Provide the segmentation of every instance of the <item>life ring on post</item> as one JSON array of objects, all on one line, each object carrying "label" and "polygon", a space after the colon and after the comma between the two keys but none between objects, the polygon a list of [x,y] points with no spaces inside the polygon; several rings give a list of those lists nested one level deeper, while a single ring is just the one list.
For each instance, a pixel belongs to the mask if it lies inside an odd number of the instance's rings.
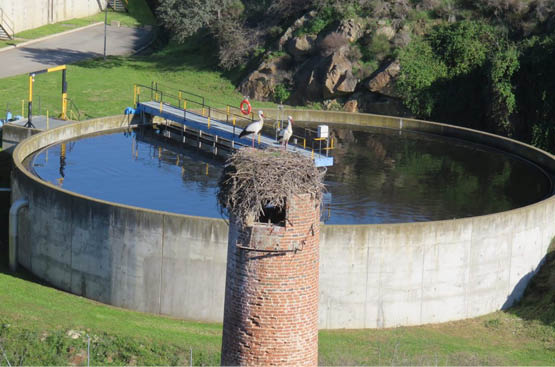
[{"label": "life ring on post", "polygon": [[[241,112],[245,115],[249,115],[251,112],[252,108],[248,98],[246,98],[241,102],[240,107]],[[246,105],[246,110],[245,108]]]}]

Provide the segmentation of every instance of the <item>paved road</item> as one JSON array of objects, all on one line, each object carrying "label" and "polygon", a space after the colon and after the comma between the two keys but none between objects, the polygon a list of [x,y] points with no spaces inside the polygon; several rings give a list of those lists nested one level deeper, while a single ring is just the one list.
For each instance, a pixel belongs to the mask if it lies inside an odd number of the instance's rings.
[{"label": "paved road", "polygon": [[[104,43],[104,24],[95,26],[33,43],[27,46],[17,47],[7,51],[0,52],[0,78],[31,72],[58,65],[73,63],[80,60],[103,55]],[[150,39],[150,28],[132,28],[107,26],[107,55],[121,55],[130,54],[144,46]]]}]

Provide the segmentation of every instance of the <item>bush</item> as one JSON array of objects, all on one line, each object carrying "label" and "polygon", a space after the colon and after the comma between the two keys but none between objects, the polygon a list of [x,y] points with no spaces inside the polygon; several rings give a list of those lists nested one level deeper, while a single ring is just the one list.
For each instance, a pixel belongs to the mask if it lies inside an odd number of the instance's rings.
[{"label": "bush", "polygon": [[371,60],[376,60],[380,62],[392,55],[392,47],[390,42],[386,36],[382,34],[374,34],[371,39],[369,44],[361,50],[363,54],[364,59],[368,61]]},{"label": "bush", "polygon": [[336,32],[332,32],[322,39],[319,46],[321,50],[322,54],[327,55],[332,53],[342,47],[348,44],[348,40],[342,35]]},{"label": "bush", "polygon": [[281,104],[285,102],[290,96],[291,92],[290,91],[285,85],[281,84],[277,84],[274,88],[273,93],[273,98],[276,103],[280,103]]},{"label": "bush", "polygon": [[431,115],[436,99],[432,93],[430,93],[430,88],[434,82],[447,76],[447,67],[437,56],[428,42],[419,39],[413,41],[404,49],[400,53],[401,71],[396,86],[398,93],[403,97],[405,105],[414,113],[421,116],[428,117]]},{"label": "bush", "polygon": [[225,71],[246,63],[258,47],[258,39],[250,33],[242,24],[238,24],[230,18],[225,18],[213,27],[213,31],[218,44],[218,54],[219,64]]},{"label": "bush", "polygon": [[468,73],[474,69],[483,65],[488,55],[492,50],[492,46],[496,41],[498,36],[492,27],[481,22],[469,21],[462,21],[457,23],[442,25],[435,27],[428,39],[434,51],[448,67],[450,76],[455,76]]}]

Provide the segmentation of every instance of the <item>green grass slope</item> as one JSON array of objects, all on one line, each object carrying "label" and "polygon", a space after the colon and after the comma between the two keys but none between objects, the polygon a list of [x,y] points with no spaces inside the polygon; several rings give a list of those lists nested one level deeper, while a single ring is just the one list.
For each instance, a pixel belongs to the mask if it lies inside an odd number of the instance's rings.
[{"label": "green grass slope", "polygon": [[[7,254],[3,250],[0,268],[0,341],[11,364],[36,365],[86,364],[87,334],[91,339],[91,363],[97,365],[179,365],[188,364],[192,349],[194,365],[219,365],[221,342],[221,324],[198,323],[119,309],[66,293],[41,284],[23,270],[15,275],[7,271]],[[497,312],[483,317],[455,322],[415,327],[404,327],[380,330],[321,330],[319,336],[319,362],[325,365],[555,365],[555,330],[552,306],[548,299],[529,299],[529,294],[519,306],[508,312]],[[543,279],[553,277],[555,262],[551,256],[536,278]],[[553,284],[551,283],[549,298],[553,296]],[[533,307],[528,314],[526,307]],[[526,316],[518,315],[526,311]]]},{"label": "green grass slope", "polygon": [[[191,43],[184,45],[170,45],[151,55],[127,57],[109,57],[105,62],[102,58],[84,61],[73,65],[68,65],[67,77],[68,83],[68,96],[78,107],[86,118],[105,116],[123,113],[124,109],[133,104],[133,84],[142,84],[150,86],[152,80],[173,88],[178,88],[204,96],[209,104],[221,107],[227,104],[238,107],[243,97],[238,93],[228,75],[215,70],[210,67],[212,61],[208,55],[205,47],[200,47]],[[33,103],[35,115],[40,114],[45,115],[48,109],[50,116],[59,114],[61,110],[61,97],[56,91],[61,90],[61,78],[59,73],[40,74],[35,78]],[[20,75],[0,80],[0,116],[4,116],[6,108],[19,115],[22,111],[22,100],[24,115],[28,96],[28,75]],[[270,106],[275,107],[273,103],[255,102],[253,108]],[[150,98],[150,94],[144,95],[144,89],[142,98]]]}]

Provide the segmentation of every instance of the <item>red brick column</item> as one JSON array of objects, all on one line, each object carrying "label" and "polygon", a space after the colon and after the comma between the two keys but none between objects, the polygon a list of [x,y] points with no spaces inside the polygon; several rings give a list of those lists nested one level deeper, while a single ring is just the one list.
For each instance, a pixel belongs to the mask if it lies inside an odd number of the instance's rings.
[{"label": "red brick column", "polygon": [[314,366],[318,364],[318,312],[319,282],[319,226],[320,212],[319,205],[307,194],[287,199],[285,227],[269,224],[255,223],[250,227],[240,227],[231,220],[228,247],[222,354],[221,365],[309,365]]}]

